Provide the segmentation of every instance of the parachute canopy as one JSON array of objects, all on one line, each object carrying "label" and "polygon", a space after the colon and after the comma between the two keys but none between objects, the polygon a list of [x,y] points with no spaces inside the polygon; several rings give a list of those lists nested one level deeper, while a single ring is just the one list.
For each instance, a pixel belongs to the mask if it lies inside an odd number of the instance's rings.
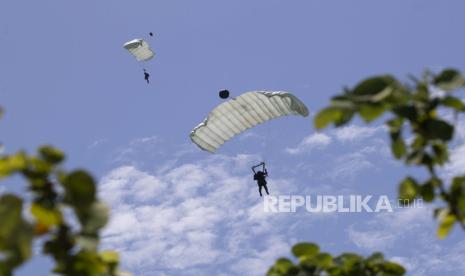
[{"label": "parachute canopy", "polygon": [[290,93],[281,91],[274,92],[268,91],[254,91],[248,92],[221,104],[212,110],[206,119],[191,131],[190,136],[191,140],[202,149],[211,152],[215,152],[220,146],[233,137],[257,125],[276,118],[288,115],[300,115],[304,117],[308,116],[308,110],[304,103]]},{"label": "parachute canopy", "polygon": [[150,48],[148,43],[145,41],[141,39],[135,39],[125,43],[123,46],[126,49],[138,60],[136,61],[147,61],[153,58],[155,54],[154,53]]}]

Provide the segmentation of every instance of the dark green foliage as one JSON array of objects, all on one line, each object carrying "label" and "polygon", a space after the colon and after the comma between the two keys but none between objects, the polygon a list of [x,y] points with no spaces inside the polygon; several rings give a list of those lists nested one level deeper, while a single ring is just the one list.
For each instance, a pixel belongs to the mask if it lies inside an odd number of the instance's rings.
[{"label": "dark green foliage", "polygon": [[[426,71],[421,81],[411,76],[413,84],[402,84],[392,76],[387,75],[374,77],[364,80],[352,89],[345,88],[342,94],[332,98],[331,105],[318,112],[313,123],[318,130],[332,124],[337,127],[347,124],[354,115],[358,114],[366,122],[370,122],[381,116],[390,114],[391,118],[386,121],[389,131],[393,156],[397,159],[402,160],[408,165],[413,165],[426,168],[431,178],[422,184],[410,176],[399,184],[399,196],[404,203],[417,198],[423,198],[425,202],[431,202],[438,198],[443,200],[446,206],[437,211],[439,222],[438,236],[443,238],[457,221],[465,230],[465,189],[461,181],[462,177],[455,177],[449,191],[436,174],[437,168],[447,163],[449,156],[449,149],[448,145],[454,137],[454,126],[444,118],[439,117],[438,113],[439,109],[448,109],[456,113],[465,112],[465,103],[451,94],[455,89],[465,88],[465,77],[457,69],[446,69],[436,75]],[[442,97],[434,96],[432,92],[434,88],[442,89],[446,94]],[[411,142],[407,142],[403,136],[403,132],[412,134]]]},{"label": "dark green foliage", "polygon": [[[23,200],[14,195],[5,194],[0,197],[0,256],[6,256],[0,259],[0,275],[11,275],[15,269],[31,257],[32,240],[41,238],[45,239],[43,253],[51,256],[55,261],[54,273],[65,275],[123,275],[118,269],[118,255],[114,252],[98,252],[99,238],[99,231],[107,224],[109,213],[108,208],[97,197],[96,184],[91,176],[83,170],[78,170],[68,173],[59,167],[65,158],[64,154],[59,150],[50,146],[39,147],[37,156],[30,156],[23,152],[0,157],[0,179],[17,174],[21,175],[28,184],[28,189],[32,195],[32,201],[28,210],[34,220],[30,222],[23,218]],[[64,208],[72,208],[80,224],[79,229],[73,229],[67,221],[64,215]]]},{"label": "dark green foliage", "polygon": [[293,255],[297,258],[296,264],[286,258],[279,258],[276,262],[268,271],[267,276],[316,276],[321,275],[350,276],[355,275],[359,276],[370,275],[385,275],[396,276],[405,274],[405,268],[396,263],[385,260],[381,253],[375,253],[367,258],[351,253],[345,253],[338,256],[333,256],[327,253],[319,252],[319,248],[316,244],[308,243],[300,243],[293,246],[292,251]]}]

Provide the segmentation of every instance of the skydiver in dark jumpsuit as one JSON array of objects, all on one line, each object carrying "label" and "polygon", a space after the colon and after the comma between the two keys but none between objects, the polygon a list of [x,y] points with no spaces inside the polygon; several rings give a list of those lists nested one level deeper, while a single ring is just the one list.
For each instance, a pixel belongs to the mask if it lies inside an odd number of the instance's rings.
[{"label": "skydiver in dark jumpsuit", "polygon": [[[268,196],[269,194],[269,192],[267,186],[266,178],[268,175],[267,171],[265,167],[265,163],[263,162],[251,168],[254,173],[254,180],[256,180],[258,185],[259,189],[260,196],[262,196],[262,188],[263,186],[266,192]],[[260,166],[262,166],[262,171],[255,171],[255,167],[256,168]]]},{"label": "skydiver in dark jumpsuit", "polygon": [[149,82],[149,80],[150,74],[146,72],[146,69],[142,69],[144,70],[144,78],[147,82],[148,84]]}]

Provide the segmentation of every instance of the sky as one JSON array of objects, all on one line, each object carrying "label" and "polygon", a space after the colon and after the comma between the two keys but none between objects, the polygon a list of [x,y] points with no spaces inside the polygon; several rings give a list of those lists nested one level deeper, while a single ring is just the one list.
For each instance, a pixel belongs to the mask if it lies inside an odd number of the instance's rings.
[{"label": "sky", "polygon": [[[378,251],[384,252],[387,258],[403,264],[411,275],[465,275],[465,246],[463,230],[455,229],[449,237],[440,241],[435,238],[436,223],[432,218],[433,205],[381,213],[265,213],[250,171],[250,166],[266,160],[270,174],[269,187],[272,195],[385,195],[396,198],[398,181],[408,174],[422,176],[423,172],[404,167],[392,159],[385,130],[381,122],[365,125],[358,120],[344,128],[316,132],[312,125],[314,114],[329,103],[330,97],[372,75],[390,73],[405,81],[407,74],[420,75],[426,67],[437,71],[449,66],[465,70],[463,26],[465,3],[459,0],[443,1],[406,0],[384,1],[245,0],[227,1],[208,0],[188,1],[51,1],[2,0],[0,6],[0,105],[6,110],[0,124],[0,140],[8,154],[24,148],[32,153],[39,145],[52,144],[67,152],[66,169],[87,168],[99,182],[99,196],[113,208],[111,221],[104,231],[102,247],[120,251],[124,269],[136,275],[263,275],[277,257],[290,256],[290,246],[301,241],[317,242],[322,250],[334,254],[350,251],[365,255]],[[286,117],[262,125],[228,142],[215,154],[204,152],[190,142],[189,133],[220,101],[217,92],[227,88],[233,96],[255,90],[282,90],[292,92],[310,108],[310,117]],[[463,173],[465,169],[465,126],[462,120],[457,123],[459,134],[453,146],[452,162],[443,172],[444,176]],[[145,38],[156,53],[155,59],[140,65],[121,46],[134,38]],[[18,271],[17,275],[50,275],[51,260],[38,254],[38,244],[35,257]],[[2,184],[0,192],[25,193],[25,183]],[[148,86],[143,79],[142,67],[152,75]]]}]

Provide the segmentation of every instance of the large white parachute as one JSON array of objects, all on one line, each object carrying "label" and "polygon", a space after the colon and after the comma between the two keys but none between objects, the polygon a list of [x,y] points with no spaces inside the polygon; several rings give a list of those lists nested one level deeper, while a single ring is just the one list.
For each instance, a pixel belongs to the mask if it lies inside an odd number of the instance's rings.
[{"label": "large white parachute", "polygon": [[211,152],[215,152],[220,146],[233,137],[257,125],[276,118],[288,115],[300,115],[304,117],[308,116],[308,110],[304,103],[290,93],[281,91],[272,92],[270,91],[254,91],[248,92],[221,104],[212,110],[206,119],[191,131],[190,136],[191,140],[202,149]]},{"label": "large white parachute", "polygon": [[138,60],[136,61],[147,61],[153,58],[155,54],[154,53],[150,48],[148,43],[145,41],[141,39],[135,39],[125,43],[123,46],[126,49]]}]

